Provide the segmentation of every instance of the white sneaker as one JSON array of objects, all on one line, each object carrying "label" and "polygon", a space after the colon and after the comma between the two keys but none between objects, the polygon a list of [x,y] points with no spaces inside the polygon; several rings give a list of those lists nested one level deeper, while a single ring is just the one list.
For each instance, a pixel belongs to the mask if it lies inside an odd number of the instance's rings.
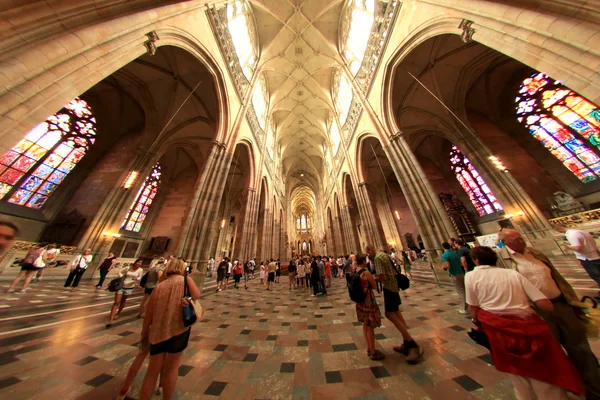
[{"label": "white sneaker", "polygon": [[311,297],[315,297],[314,293],[313,295],[312,293]]},{"label": "white sneaker", "polygon": [[14,289],[11,289],[7,290],[7,293],[15,293],[15,290]]},{"label": "white sneaker", "polygon": [[461,310],[460,308],[459,313],[463,315],[469,314],[469,311],[462,309]]}]

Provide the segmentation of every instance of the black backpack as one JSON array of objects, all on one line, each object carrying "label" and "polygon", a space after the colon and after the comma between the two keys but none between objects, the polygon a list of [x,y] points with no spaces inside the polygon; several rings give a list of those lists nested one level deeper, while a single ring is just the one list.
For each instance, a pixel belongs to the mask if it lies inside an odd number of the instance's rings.
[{"label": "black backpack", "polygon": [[350,298],[350,299],[356,303],[363,303],[365,300],[367,295],[364,291],[361,282],[360,274],[366,270],[362,269],[349,275],[347,282],[347,286]]},{"label": "black backpack", "polygon": [[149,271],[144,274],[139,283],[139,285],[144,288],[147,282],[148,276],[150,271]]}]

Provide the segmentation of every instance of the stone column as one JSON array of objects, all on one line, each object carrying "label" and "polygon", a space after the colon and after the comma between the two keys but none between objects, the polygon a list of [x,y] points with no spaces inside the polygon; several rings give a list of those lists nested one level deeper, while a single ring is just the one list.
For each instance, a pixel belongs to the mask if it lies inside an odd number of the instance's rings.
[{"label": "stone column", "polygon": [[343,218],[346,222],[346,232],[348,240],[349,246],[349,251],[359,252],[361,251],[360,246],[359,239],[355,235],[354,228],[352,225],[352,220],[350,214],[348,205],[344,205],[342,208],[342,212]]},{"label": "stone column", "polygon": [[[146,177],[150,172],[152,168],[157,161],[155,155],[142,151],[138,151],[128,169],[124,171],[121,177],[118,181],[118,185],[114,187],[101,208],[78,244],[76,248],[83,249],[92,249],[92,253],[101,253],[100,256],[94,258],[101,258],[104,252],[108,252],[108,246],[103,237],[102,232],[109,231],[114,233],[118,232],[129,208],[131,205],[143,184]],[[121,186],[131,171],[138,171],[139,174],[134,186],[126,190]]]},{"label": "stone column", "polygon": [[337,253],[346,253],[347,249],[346,250],[345,236],[344,238],[343,228],[341,225],[341,219],[339,215],[334,217],[334,223],[336,234],[339,239],[340,244],[338,250],[337,248]]},{"label": "stone column", "polygon": [[542,212],[535,204],[531,198],[508,171],[504,172],[492,166],[488,158],[493,154],[491,152],[474,132],[467,132],[463,137],[463,141],[461,145],[463,151],[474,165],[485,180],[491,186],[494,193],[507,214],[515,214],[516,212],[523,211],[524,215],[518,218],[514,218],[512,222],[524,232],[531,233],[533,237],[544,237],[552,227]]},{"label": "stone column", "polygon": [[254,214],[253,209],[254,200],[256,192],[255,188],[248,188],[248,192],[247,197],[244,215],[244,222],[242,226],[238,227],[238,229],[241,229],[241,234],[240,238],[239,243],[236,243],[236,251],[238,255],[240,260],[245,260],[249,257],[253,257],[252,256],[250,249],[252,234],[251,236],[251,231],[254,226],[252,218]]},{"label": "stone column", "polygon": [[389,137],[389,143],[384,148],[390,162],[413,215],[416,221],[426,249],[440,248],[442,242],[446,241],[450,237],[455,237],[456,233],[443,206],[434,191],[419,163],[406,142],[401,131]]},{"label": "stone column", "polygon": [[363,227],[367,241],[379,248],[383,248],[385,242],[376,226],[376,217],[373,208],[374,205],[369,195],[366,182],[362,182],[358,184],[357,203],[363,209],[362,215]]},{"label": "stone column", "polygon": [[199,206],[206,198],[208,194],[207,187],[208,182],[214,183],[217,173],[217,169],[220,164],[225,148],[223,144],[213,140],[211,149],[202,172],[198,177],[191,202],[176,244],[174,247],[176,254],[184,254],[189,255],[194,242],[198,236],[197,226],[199,215],[203,213]]}]

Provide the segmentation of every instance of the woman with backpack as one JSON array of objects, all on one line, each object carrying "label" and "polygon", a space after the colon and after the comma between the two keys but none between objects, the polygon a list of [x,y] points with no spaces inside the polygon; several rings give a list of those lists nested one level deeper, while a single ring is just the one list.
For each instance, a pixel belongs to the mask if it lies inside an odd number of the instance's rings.
[{"label": "woman with backpack", "polygon": [[111,328],[113,321],[119,317],[126,303],[127,297],[133,293],[136,283],[141,280],[143,273],[142,265],[143,261],[141,259],[137,259],[131,267],[125,269],[118,273],[122,280],[120,289],[115,292],[115,299],[112,306],[108,324],[107,323],[106,328]]},{"label": "woman with backpack", "polygon": [[30,250],[22,261],[21,264],[21,270],[12,282],[7,292],[10,293],[15,293],[14,288],[21,279],[25,276],[25,280],[21,289],[18,293],[22,294],[26,293],[27,288],[31,280],[38,270],[45,267],[45,260],[46,244],[42,243],[35,248]]},{"label": "woman with backpack", "polygon": [[[366,255],[360,254],[355,257],[357,270],[350,278],[349,288],[350,288],[353,300],[363,300],[356,303],[357,320],[363,324],[363,334],[368,347],[367,354],[371,360],[382,360],[386,358],[379,350],[375,349],[375,339],[374,328],[381,327],[381,313],[372,290],[377,286],[373,276],[366,267]],[[358,287],[357,279],[360,283],[360,287]],[[362,294],[356,292],[362,290]]]},{"label": "woman with backpack", "polygon": [[148,271],[142,278],[140,282],[140,286],[144,287],[144,295],[140,304],[140,311],[137,318],[144,318],[148,300],[159,281],[162,275],[162,269],[164,266],[164,260],[163,263],[157,263],[150,267]]}]

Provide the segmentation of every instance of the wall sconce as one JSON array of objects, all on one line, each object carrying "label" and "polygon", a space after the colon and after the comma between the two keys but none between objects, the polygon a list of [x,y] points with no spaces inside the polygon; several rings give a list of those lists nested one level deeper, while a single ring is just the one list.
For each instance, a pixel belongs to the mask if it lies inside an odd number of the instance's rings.
[{"label": "wall sconce", "polygon": [[128,189],[132,187],[136,180],[139,174],[137,171],[131,171],[126,178],[124,182],[122,187],[125,189]]},{"label": "wall sconce", "polygon": [[401,220],[402,220],[402,217],[398,210],[395,210],[394,212],[396,219]]},{"label": "wall sconce", "polygon": [[226,223],[225,219],[223,219],[220,224],[220,229],[223,229],[225,226],[225,221]]},{"label": "wall sconce", "polygon": [[489,156],[489,159],[495,167],[499,170],[503,172],[507,172],[508,171],[499,158],[500,157],[495,156],[491,155],[493,156]]},{"label": "wall sconce", "polygon": [[507,219],[511,219],[515,216],[512,214],[505,214],[504,218]]},{"label": "wall sconce", "polygon": [[110,235],[114,238],[118,238],[121,237],[121,234],[117,233],[112,233],[105,231],[100,234],[104,237],[106,237]]}]

